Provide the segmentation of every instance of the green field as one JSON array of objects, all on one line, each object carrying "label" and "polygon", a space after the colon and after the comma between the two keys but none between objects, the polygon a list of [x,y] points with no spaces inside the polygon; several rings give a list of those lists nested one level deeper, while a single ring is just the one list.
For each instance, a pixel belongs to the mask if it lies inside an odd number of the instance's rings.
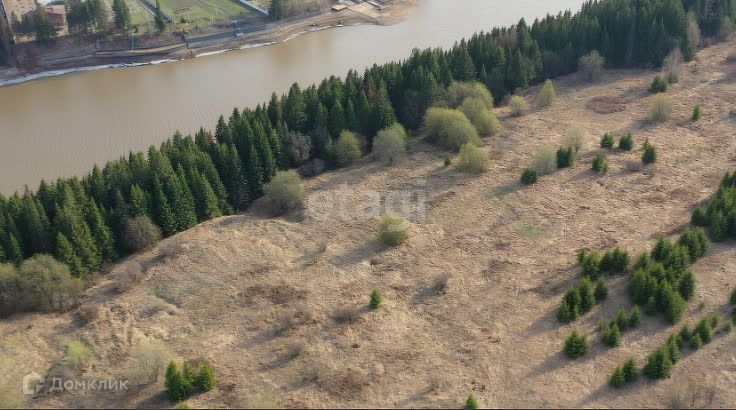
[{"label": "green field", "polygon": [[169,16],[175,20],[176,27],[182,26],[182,17],[186,22],[186,27],[190,28],[194,26],[205,26],[220,21],[228,21],[234,18],[243,18],[253,12],[234,0],[159,0],[162,10]]},{"label": "green field", "polygon": [[[234,0],[159,0],[163,12],[175,20],[174,28],[179,29],[191,29],[197,26],[202,27],[213,23],[228,21],[234,18],[243,18],[254,12]],[[153,15],[146,9],[141,0],[125,0],[131,14],[132,24],[138,27],[140,33],[145,33],[155,29]],[[112,0],[105,0],[111,9]],[[156,0],[149,0],[154,5]],[[187,22],[182,24],[182,17]]]}]

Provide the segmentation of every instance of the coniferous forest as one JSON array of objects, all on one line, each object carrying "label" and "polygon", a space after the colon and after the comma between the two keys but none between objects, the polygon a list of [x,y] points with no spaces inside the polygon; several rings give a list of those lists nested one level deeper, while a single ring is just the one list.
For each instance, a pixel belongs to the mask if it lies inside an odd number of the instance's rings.
[{"label": "coniferous forest", "polygon": [[304,89],[295,83],[287,93],[279,97],[275,92],[267,104],[241,110],[235,108],[228,119],[221,116],[213,133],[200,128],[194,137],[176,134],[162,145],[112,161],[81,178],[64,178],[52,183],[43,181],[35,192],[30,190],[7,197],[0,195],[0,262],[18,263],[34,254],[49,253],[68,265],[74,275],[80,277],[138,249],[125,240],[127,222],[147,216],[167,237],[208,219],[245,210],[279,169],[302,167],[314,172],[339,166],[332,143],[345,129],[362,135],[368,149],[376,132],[400,121],[409,130],[420,129],[426,110],[441,101],[443,90],[454,81],[477,81],[486,85],[497,101],[518,90],[554,77],[576,71],[579,58],[597,49],[610,67],[659,66],[674,48],[679,48],[686,60],[694,57],[700,31],[707,36],[716,35],[736,17],[736,0],[602,0],[586,2],[577,14],[566,12],[527,24],[523,19],[513,26],[476,34],[445,51],[440,49],[415,50],[405,61],[375,65],[361,74],[351,70],[344,79],[333,77]]}]

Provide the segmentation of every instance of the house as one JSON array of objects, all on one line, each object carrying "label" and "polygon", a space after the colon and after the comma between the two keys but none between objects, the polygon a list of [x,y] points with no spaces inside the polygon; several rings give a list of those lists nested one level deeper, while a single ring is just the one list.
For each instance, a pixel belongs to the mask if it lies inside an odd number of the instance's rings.
[{"label": "house", "polygon": [[66,26],[66,12],[64,4],[48,4],[45,6],[48,14],[55,27],[61,28]]},{"label": "house", "polygon": [[35,4],[34,0],[2,0],[2,5],[5,12],[5,17],[9,23],[14,14],[19,20],[24,15],[35,10]]}]

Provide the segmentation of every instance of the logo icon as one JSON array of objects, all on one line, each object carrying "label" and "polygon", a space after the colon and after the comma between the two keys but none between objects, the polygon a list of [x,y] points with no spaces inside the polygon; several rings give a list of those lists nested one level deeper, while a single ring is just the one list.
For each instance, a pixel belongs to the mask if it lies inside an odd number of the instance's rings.
[{"label": "logo icon", "polygon": [[45,380],[43,376],[39,374],[33,371],[23,377],[23,394],[28,395],[33,395],[38,393],[43,389]]}]

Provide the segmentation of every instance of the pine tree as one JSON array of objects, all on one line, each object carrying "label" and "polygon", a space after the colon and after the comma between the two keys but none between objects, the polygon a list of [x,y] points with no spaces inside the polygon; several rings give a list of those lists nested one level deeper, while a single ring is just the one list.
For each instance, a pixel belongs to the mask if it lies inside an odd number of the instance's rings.
[{"label": "pine tree", "polygon": [[466,400],[465,406],[464,409],[467,410],[477,410],[479,407],[476,399],[474,395],[470,394]]},{"label": "pine tree", "polygon": [[589,345],[587,339],[587,337],[578,333],[577,330],[573,330],[569,337],[565,340],[564,349],[565,353],[571,358],[577,358],[587,353],[589,349]]},{"label": "pine tree", "polygon": [[660,379],[669,378],[672,366],[672,362],[669,356],[669,350],[666,346],[659,349],[649,357],[647,363],[644,368],[644,374],[651,379]]},{"label": "pine tree", "polygon": [[680,279],[679,286],[679,292],[685,300],[690,300],[694,296],[695,290],[695,279],[693,273],[690,271],[686,271]]},{"label": "pine tree", "polygon": [[254,146],[251,144],[247,151],[248,159],[244,161],[245,167],[245,175],[249,189],[250,189],[249,196],[252,199],[260,197],[263,191],[263,173],[258,155]]},{"label": "pine tree", "polygon": [[369,307],[374,310],[379,308],[382,304],[382,297],[379,291],[376,289],[377,290],[373,290],[370,296],[370,300]]},{"label": "pine tree", "polygon": [[624,364],[622,369],[624,374],[625,381],[628,383],[633,382],[637,380],[639,375],[636,367],[636,363],[633,358],[629,358]]},{"label": "pine tree", "polygon": [[596,303],[600,303],[607,298],[608,294],[608,290],[604,280],[603,278],[599,278],[596,283],[596,285],[594,293]]},{"label": "pine tree", "polygon": [[640,325],[641,321],[641,317],[640,310],[638,306],[633,306],[635,307],[631,310],[628,322],[628,328],[632,329],[637,327]]},{"label": "pine tree", "polygon": [[593,286],[590,280],[584,276],[579,287],[580,301],[580,309],[581,313],[586,313],[592,309],[596,302]]},{"label": "pine tree", "polygon": [[385,84],[381,84],[373,104],[372,111],[372,126],[369,135],[374,135],[378,131],[387,128],[396,122],[396,116],[387,91]]},{"label": "pine tree", "polygon": [[623,386],[626,382],[626,380],[623,368],[621,366],[617,366],[612,374],[609,379],[609,385],[615,388],[619,388]]},{"label": "pine tree", "polygon": [[155,175],[153,185],[155,216],[155,220],[158,226],[160,226],[165,236],[170,236],[178,232],[178,227],[176,218],[158,177],[158,175]]},{"label": "pine tree", "polygon": [[158,0],[156,0],[154,18],[155,24],[159,32],[163,32],[165,30],[166,26],[166,21],[163,13],[161,9],[160,4]]},{"label": "pine tree", "polygon": [[87,201],[85,211],[85,217],[86,221],[89,226],[95,242],[101,254],[103,260],[108,261],[115,261],[118,257],[115,246],[115,243],[112,231],[105,221],[99,208],[91,197]]},{"label": "pine tree", "polygon": [[266,184],[277,171],[277,165],[272,153],[268,138],[262,126],[257,122],[253,126],[254,134],[254,138],[255,146],[261,167],[263,183]]},{"label": "pine tree", "polygon": [[175,204],[177,219],[177,225],[180,232],[186,230],[197,224],[196,205],[194,201],[193,195],[187,181],[183,168],[179,164],[177,171],[177,175],[170,178],[173,180],[175,179],[178,184],[180,194],[178,200]]},{"label": "pine tree", "polygon": [[196,387],[200,390],[205,392],[210,391],[215,387],[216,383],[216,379],[215,370],[213,366],[206,362],[200,366],[199,371],[197,377]]},{"label": "pine tree", "polygon": [[622,307],[619,311],[615,320],[616,324],[618,327],[622,332],[627,330],[628,326],[629,319],[624,309]]},{"label": "pine tree", "polygon": [[77,277],[83,277],[84,273],[80,259],[76,254],[70,242],[62,233],[58,233],[56,241],[56,256],[58,260],[69,266],[70,272]]},{"label": "pine tree", "polygon": [[186,399],[188,395],[186,389],[184,380],[174,361],[171,361],[166,371],[165,380],[165,387],[171,401],[178,402]]},{"label": "pine tree", "polygon": [[198,199],[198,212],[200,216],[200,220],[206,220],[222,216],[222,213],[218,205],[218,200],[213,189],[205,177],[201,173],[200,175],[195,177],[197,185]]},{"label": "pine tree", "polygon": [[681,354],[678,342],[676,336],[670,335],[666,343],[667,348],[669,353],[669,357],[672,363],[675,364],[680,360]]},{"label": "pine tree", "polygon": [[23,254],[19,244],[15,237],[12,233],[8,233],[4,245],[4,251],[6,260],[18,264],[23,260]]},{"label": "pine tree", "polygon": [[144,215],[148,216],[150,214],[149,209],[148,200],[146,195],[144,191],[136,184],[131,186],[130,199],[130,210],[129,212],[131,217],[139,216]]},{"label": "pine tree", "polygon": [[615,347],[619,345],[621,340],[621,333],[617,323],[613,323],[607,327],[602,336],[602,338],[605,344],[611,347]]}]

